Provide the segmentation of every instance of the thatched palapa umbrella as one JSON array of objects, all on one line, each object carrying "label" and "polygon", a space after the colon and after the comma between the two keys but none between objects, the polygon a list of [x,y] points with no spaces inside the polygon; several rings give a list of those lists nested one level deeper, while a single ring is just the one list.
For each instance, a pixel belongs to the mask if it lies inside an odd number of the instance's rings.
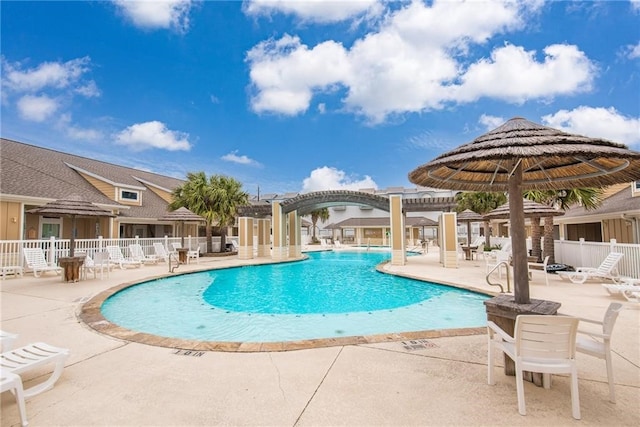
[{"label": "thatched palapa umbrella", "polygon": [[65,199],[61,199],[50,202],[41,207],[28,210],[27,212],[33,214],[46,215],[52,217],[70,217],[72,220],[72,231],[70,241],[70,257],[74,257],[75,248],[76,220],[77,217],[116,217],[111,212],[99,207],[77,195],[72,195]]},{"label": "thatched palapa umbrella", "polygon": [[183,230],[185,222],[205,222],[206,220],[201,216],[196,214],[185,207],[181,207],[177,209],[166,214],[158,219],[160,221],[168,221],[179,222],[181,225],[181,246],[184,247],[184,234]]},{"label": "thatched palapa umbrella", "polygon": [[468,191],[508,191],[509,197],[515,291],[515,303],[520,304],[530,304],[522,192],[531,189],[545,190],[549,189],[560,190],[578,187],[599,187],[622,183],[629,183],[640,179],[640,152],[631,151],[624,145],[601,139],[572,134],[531,122],[522,118],[513,118],[497,128],[453,150],[442,155],[410,172],[409,181],[422,186]]},{"label": "thatched palapa umbrella", "polygon": [[467,209],[457,215],[457,222],[466,222],[467,226],[467,247],[470,247],[471,243],[471,222],[483,222],[483,216],[469,209]]}]

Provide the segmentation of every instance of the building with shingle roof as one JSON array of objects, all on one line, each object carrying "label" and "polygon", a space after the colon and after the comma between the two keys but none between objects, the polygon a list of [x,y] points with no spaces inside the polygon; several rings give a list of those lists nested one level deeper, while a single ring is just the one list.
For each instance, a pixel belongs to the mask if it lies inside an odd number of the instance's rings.
[{"label": "building with shingle roof", "polygon": [[115,214],[117,218],[84,219],[85,225],[78,228],[78,238],[113,237],[155,237],[172,234],[172,223],[158,221],[166,212],[171,199],[171,191],[185,181],[175,178],[18,142],[7,139],[0,139],[0,240],[11,240],[48,237],[54,233],[58,237],[70,237],[70,228],[63,219],[49,218],[31,214],[26,211],[56,200],[75,195]]}]

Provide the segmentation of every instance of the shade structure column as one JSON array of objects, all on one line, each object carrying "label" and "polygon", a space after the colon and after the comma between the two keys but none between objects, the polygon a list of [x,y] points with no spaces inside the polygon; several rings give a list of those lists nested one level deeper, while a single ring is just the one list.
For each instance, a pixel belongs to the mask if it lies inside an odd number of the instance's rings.
[{"label": "shade structure column", "polygon": [[289,258],[298,258],[302,256],[301,247],[301,223],[300,218],[296,210],[288,214],[289,243]]},{"label": "shade structure column", "polygon": [[253,218],[249,217],[238,217],[239,231],[239,238],[238,259],[253,259]]},{"label": "shade structure column", "polygon": [[402,195],[389,195],[390,211],[391,248],[392,252],[391,265],[405,265],[406,261],[404,215],[402,211]]},{"label": "shade structure column", "polygon": [[272,260],[282,260],[287,259],[287,231],[286,216],[282,213],[282,208],[279,202],[274,201],[272,204],[272,221],[273,245]]},{"label": "shade structure column", "polygon": [[266,257],[270,256],[270,251],[271,221],[268,219],[257,219],[258,247],[257,257]]},{"label": "shade structure column", "polygon": [[458,268],[459,266],[457,227],[457,216],[455,212],[445,212],[439,217],[440,228],[440,261],[445,268]]}]

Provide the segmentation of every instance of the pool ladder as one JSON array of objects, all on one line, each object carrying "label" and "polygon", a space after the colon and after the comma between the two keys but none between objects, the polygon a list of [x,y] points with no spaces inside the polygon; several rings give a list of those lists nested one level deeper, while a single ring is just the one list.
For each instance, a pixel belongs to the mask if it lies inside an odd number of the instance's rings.
[{"label": "pool ladder", "polygon": [[[169,254],[169,259],[168,257],[169,265],[169,273],[173,273],[175,269],[176,269],[179,267],[180,263],[179,259],[177,255],[178,254],[170,253]],[[171,263],[172,257],[175,258],[176,264],[176,265],[172,267],[172,261]]]},{"label": "pool ladder", "polygon": [[491,286],[496,286],[500,287],[500,292],[505,293],[504,289],[502,284],[498,282],[494,283],[490,281],[490,275],[495,271],[500,268],[504,265],[506,268],[507,292],[509,293],[511,292],[510,287],[510,270],[508,261],[501,261],[494,266],[488,273],[486,276],[486,282]]}]

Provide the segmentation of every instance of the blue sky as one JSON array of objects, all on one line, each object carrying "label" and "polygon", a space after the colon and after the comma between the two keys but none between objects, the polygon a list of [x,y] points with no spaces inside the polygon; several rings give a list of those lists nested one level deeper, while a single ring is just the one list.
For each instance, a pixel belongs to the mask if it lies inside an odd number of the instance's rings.
[{"label": "blue sky", "polygon": [[573,2],[511,1],[273,1],[171,1],[57,2],[1,1],[2,100],[1,137],[181,178],[189,171],[228,175],[240,180],[249,193],[275,193],[399,186],[413,187],[406,176],[412,169],[516,116],[571,132],[610,139],[640,151],[640,1]]}]

